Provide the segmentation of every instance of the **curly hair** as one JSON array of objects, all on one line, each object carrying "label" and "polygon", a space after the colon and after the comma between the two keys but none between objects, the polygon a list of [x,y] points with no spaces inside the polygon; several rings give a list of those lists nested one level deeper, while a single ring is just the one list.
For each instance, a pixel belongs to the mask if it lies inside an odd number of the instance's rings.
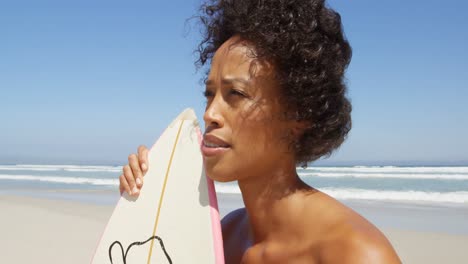
[{"label": "curly hair", "polygon": [[198,48],[199,56],[197,63],[200,67],[211,61],[216,51],[223,43],[235,34],[255,45],[256,59],[265,59],[274,63],[281,92],[290,116],[306,125],[301,135],[293,143],[296,162],[303,165],[324,156],[328,156],[342,144],[351,128],[351,105],[346,96],[346,86],[344,80],[344,73],[351,60],[352,50],[343,32],[340,15],[325,5],[325,0],[211,0],[202,5],[200,18],[205,30],[203,38]]}]

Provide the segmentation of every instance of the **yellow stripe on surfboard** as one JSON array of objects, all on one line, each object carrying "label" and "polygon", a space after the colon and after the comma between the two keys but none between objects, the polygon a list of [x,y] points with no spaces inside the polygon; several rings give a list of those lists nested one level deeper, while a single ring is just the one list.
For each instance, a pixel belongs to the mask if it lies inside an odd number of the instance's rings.
[{"label": "yellow stripe on surfboard", "polygon": [[[173,158],[178,141],[180,134],[184,121],[185,120],[180,120],[182,121],[178,130],[178,132],[175,140],[170,158],[166,172],[164,181],[159,201],[158,208],[155,220],[152,236],[155,236],[159,218],[160,214],[161,207],[162,205],[165,192],[166,185],[167,183],[168,177],[172,163]],[[148,257],[147,264],[150,264],[151,257],[155,239],[152,239]]]}]

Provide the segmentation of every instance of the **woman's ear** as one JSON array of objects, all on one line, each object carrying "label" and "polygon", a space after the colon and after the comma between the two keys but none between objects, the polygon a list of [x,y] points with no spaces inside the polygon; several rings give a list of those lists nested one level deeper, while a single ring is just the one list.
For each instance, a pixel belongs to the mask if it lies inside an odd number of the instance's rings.
[{"label": "woman's ear", "polygon": [[293,120],[292,123],[292,130],[293,136],[297,139],[301,137],[305,130],[308,126],[306,122],[305,121],[301,121]]}]

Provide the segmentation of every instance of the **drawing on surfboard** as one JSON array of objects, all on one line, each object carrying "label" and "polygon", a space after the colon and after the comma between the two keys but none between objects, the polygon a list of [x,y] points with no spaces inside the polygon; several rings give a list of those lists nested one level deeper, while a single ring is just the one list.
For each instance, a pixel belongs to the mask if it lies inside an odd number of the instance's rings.
[{"label": "drawing on surfboard", "polygon": [[169,263],[172,264],[172,261],[169,255],[166,250],[163,242],[161,238],[157,236],[153,236],[151,237],[145,241],[139,242],[134,242],[129,245],[125,251],[123,245],[119,242],[121,241],[114,241],[109,248],[109,255],[110,263],[113,264],[112,251],[112,250],[115,245],[119,245],[121,250],[122,260],[124,264],[129,264],[126,259],[128,254],[130,250],[133,246],[138,246],[143,245],[150,241],[154,239],[157,239]]}]

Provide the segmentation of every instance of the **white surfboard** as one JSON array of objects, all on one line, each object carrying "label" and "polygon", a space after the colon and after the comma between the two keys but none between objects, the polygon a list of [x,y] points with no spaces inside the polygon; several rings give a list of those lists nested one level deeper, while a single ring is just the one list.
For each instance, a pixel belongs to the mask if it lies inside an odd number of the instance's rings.
[{"label": "white surfboard", "polygon": [[193,110],[187,109],[178,116],[169,126],[149,151],[149,169],[144,178],[144,184],[138,197],[134,198],[124,194],[120,199],[110,219],[95,253],[92,263],[99,264],[111,264],[174,263],[178,264],[195,263],[224,263],[220,222],[213,182],[204,175],[203,160],[200,150],[201,132]]}]

